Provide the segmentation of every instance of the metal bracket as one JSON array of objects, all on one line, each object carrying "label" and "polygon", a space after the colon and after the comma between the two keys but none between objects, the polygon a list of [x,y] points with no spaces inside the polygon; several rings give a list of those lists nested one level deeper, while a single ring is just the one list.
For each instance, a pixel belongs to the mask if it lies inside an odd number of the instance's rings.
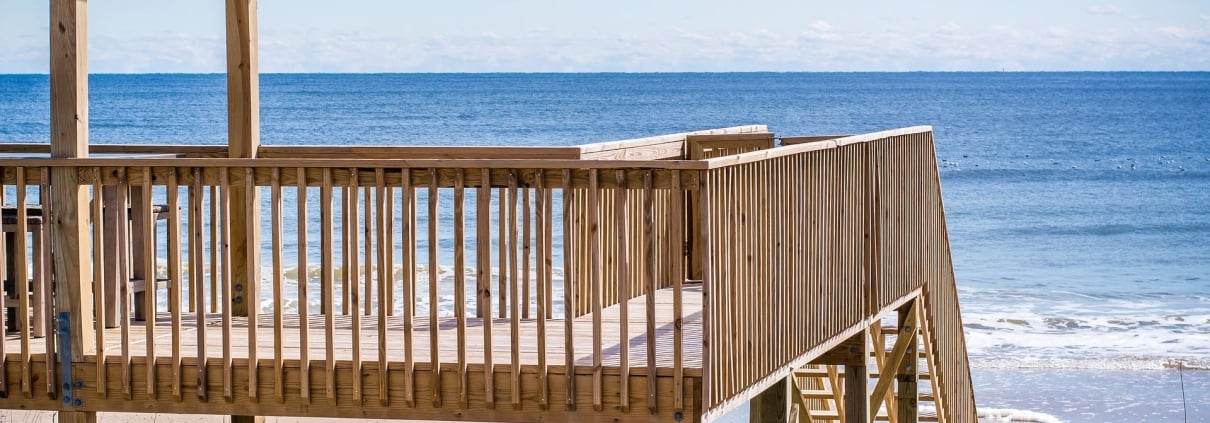
[{"label": "metal bracket", "polygon": [[64,406],[73,407],[81,407],[83,404],[82,400],[75,395],[73,395],[73,391],[78,389],[83,388],[83,382],[74,380],[72,373],[72,350],[70,324],[70,314],[67,312],[60,312],[57,318],[57,331],[59,342],[59,347],[58,356],[60,368],[60,378],[62,389],[61,397]]}]

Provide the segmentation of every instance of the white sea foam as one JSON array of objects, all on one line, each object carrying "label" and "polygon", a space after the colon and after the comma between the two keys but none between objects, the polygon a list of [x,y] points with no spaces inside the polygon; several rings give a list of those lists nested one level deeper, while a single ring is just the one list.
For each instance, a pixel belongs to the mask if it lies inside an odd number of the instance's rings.
[{"label": "white sea foam", "polygon": [[999,409],[979,408],[978,413],[979,421],[983,423],[999,423],[1022,422],[1051,423],[1062,423],[1062,420],[1052,415],[1034,411],[1013,409]]}]

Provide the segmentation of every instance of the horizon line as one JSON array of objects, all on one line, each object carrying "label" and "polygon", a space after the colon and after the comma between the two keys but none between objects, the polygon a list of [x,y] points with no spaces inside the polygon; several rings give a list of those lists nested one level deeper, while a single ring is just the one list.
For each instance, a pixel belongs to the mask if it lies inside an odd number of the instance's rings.
[{"label": "horizon line", "polygon": [[[790,71],[408,71],[386,72],[342,72],[322,71],[300,72],[258,72],[259,75],[444,75],[597,75],[615,75],[708,74],[890,74],[968,74],[1013,73],[1021,74],[1038,73],[1072,74],[1081,73],[1210,73],[1210,69],[1202,70],[1160,70],[1155,70],[867,70],[833,71],[800,70]],[[226,72],[91,72],[87,75],[226,75]],[[49,73],[12,72],[0,72],[0,76],[49,76]]]}]

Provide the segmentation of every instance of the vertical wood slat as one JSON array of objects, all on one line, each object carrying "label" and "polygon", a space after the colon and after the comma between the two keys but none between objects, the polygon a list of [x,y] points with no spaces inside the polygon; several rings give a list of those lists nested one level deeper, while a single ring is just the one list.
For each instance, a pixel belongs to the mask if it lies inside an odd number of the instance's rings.
[{"label": "vertical wood slat", "polygon": [[439,341],[438,299],[439,285],[439,206],[439,185],[438,174],[436,168],[431,168],[427,171],[429,176],[428,195],[428,252],[429,264],[428,268],[429,282],[429,342],[432,384],[432,403],[434,407],[441,407],[442,400],[441,393],[441,371]]},{"label": "vertical wood slat", "polygon": [[[274,353],[274,368],[273,373],[274,395],[278,403],[284,403],[285,398],[284,363],[283,351],[284,347],[284,298],[285,294],[283,276],[284,272],[283,257],[284,244],[283,223],[284,218],[283,213],[281,178],[281,168],[272,168],[270,174],[271,196],[270,200],[272,257],[272,286]],[[306,273],[300,270],[297,274],[298,285],[300,289],[305,283]]]},{"label": "vertical wood slat", "polygon": [[359,172],[357,168],[349,168],[349,182],[344,195],[347,207],[344,211],[344,221],[343,228],[347,236],[347,242],[343,249],[347,262],[347,266],[342,273],[347,281],[346,288],[342,293],[349,308],[345,312],[350,316],[351,322],[350,341],[352,348],[351,366],[353,370],[352,387],[353,402],[360,404],[362,400],[362,390],[361,329],[361,322],[360,299],[361,287],[359,253],[360,248],[358,234],[360,229],[359,212],[360,203],[359,194]]},{"label": "vertical wood slat", "polygon": [[548,371],[546,357],[546,305],[547,296],[546,292],[549,281],[546,270],[549,261],[549,246],[546,242],[548,230],[546,204],[548,200],[544,185],[544,174],[542,169],[537,169],[535,176],[535,224],[537,241],[535,254],[537,263],[536,270],[537,274],[536,287],[536,308],[538,379],[538,399],[539,407],[543,409],[549,408]]},{"label": "vertical wood slat", "polygon": [[[508,193],[507,188],[502,187],[498,191],[499,204],[498,225],[498,267],[499,271],[498,284],[498,295],[504,296],[509,295],[509,282],[510,276],[507,270],[511,254],[507,248],[508,238],[507,234],[510,218],[507,213],[506,200]],[[498,316],[502,319],[508,318],[509,302],[502,298],[499,304]]]},{"label": "vertical wood slat", "polygon": [[465,312],[467,305],[465,286],[465,249],[464,170],[460,168],[455,170],[454,193],[454,214],[453,218],[454,240],[454,315],[457,326],[456,330],[457,344],[457,374],[459,382],[459,391],[458,406],[463,409],[467,407],[469,393],[466,354],[467,343],[466,334],[466,317]]},{"label": "vertical wood slat", "polygon": [[645,171],[643,177],[642,218],[644,270],[647,277],[646,296],[646,335],[648,382],[648,407],[650,412],[655,413],[657,409],[657,399],[656,378],[652,376],[657,374],[656,353],[656,304],[655,299],[658,282],[658,278],[654,226],[654,194],[652,186],[652,171]]},{"label": "vertical wood slat", "polygon": [[681,181],[679,176],[672,178],[671,190],[670,217],[672,221],[667,227],[670,233],[667,251],[669,255],[669,264],[667,268],[669,272],[673,290],[673,410],[680,411],[684,409],[684,384],[683,329],[683,298],[682,287],[686,262],[683,247],[686,238],[683,234],[686,225],[684,207],[686,195],[681,189]]},{"label": "vertical wood slat", "polygon": [[521,295],[520,302],[521,319],[530,319],[530,296],[531,276],[530,272],[531,266],[531,214],[530,189],[526,187],[521,189],[521,202],[522,206],[521,225],[521,256],[520,261],[521,265],[520,288]]},{"label": "vertical wood slat", "polygon": [[308,404],[310,400],[310,351],[309,332],[310,327],[309,316],[309,270],[307,252],[308,248],[307,229],[307,213],[308,197],[306,175],[306,169],[300,167],[296,169],[297,187],[297,217],[296,221],[297,229],[297,294],[299,322],[299,336],[300,396],[304,404]]},{"label": "vertical wood slat", "polygon": [[[415,232],[416,224],[415,193],[411,185],[411,177],[403,177],[401,185],[401,189],[403,197],[401,231],[403,271],[402,276],[404,334],[404,397],[407,407],[414,407],[416,403],[415,388],[414,342],[413,337],[415,304],[416,300],[415,280],[416,264],[416,241]],[[410,175],[412,170],[404,168],[401,173],[405,175]]]},{"label": "vertical wood slat", "polygon": [[[192,168],[191,173],[193,180],[189,191],[190,233],[190,258],[189,262],[190,272],[191,291],[195,291],[193,298],[195,302],[195,327],[200,328],[206,327],[205,315],[206,311],[205,279],[204,246],[203,200],[206,193],[203,185],[201,168]],[[197,362],[198,368],[208,368],[205,330],[197,330]],[[198,398],[204,402],[208,399],[208,389],[207,372],[197,372],[196,391]],[[211,228],[215,226],[211,214]],[[215,292],[211,290],[210,295],[215,297]],[[211,243],[211,249],[216,247]],[[215,199],[211,197],[211,204]],[[125,231],[116,231],[120,233]]]},{"label": "vertical wood slat", "polygon": [[[41,320],[34,323],[35,328],[41,327],[45,352],[45,363],[57,363],[57,334],[55,330],[54,319],[55,310],[51,284],[51,229],[54,223],[50,217],[58,215],[51,200],[50,168],[39,168],[39,199],[43,213],[43,221],[34,241],[34,254],[32,258],[37,272],[34,288],[34,296],[36,300],[34,318]],[[53,398],[58,395],[59,379],[56,375],[57,366],[47,365],[45,369],[45,385],[47,396]],[[66,309],[71,306],[65,301],[60,301],[60,309]],[[87,225],[88,220],[77,220],[78,224]],[[93,337],[89,336],[87,342],[93,342]],[[91,300],[85,306],[91,306]],[[80,324],[89,320],[84,319]],[[81,297],[78,301],[85,301]],[[83,208],[77,211],[84,212]]]},{"label": "vertical wood slat", "polygon": [[371,316],[373,308],[374,264],[374,251],[375,238],[373,226],[374,218],[373,195],[374,191],[372,186],[364,186],[364,197],[363,226],[362,226],[364,254],[362,263],[364,263],[363,270],[364,279],[363,292],[363,303],[362,314],[365,316]]},{"label": "vertical wood slat", "polygon": [[712,242],[710,229],[712,225],[710,189],[713,173],[702,172],[699,184],[697,209],[698,215],[697,222],[701,223],[696,227],[700,232],[698,236],[702,247],[698,249],[699,257],[699,263],[702,269],[702,356],[703,373],[702,378],[703,403],[708,407],[716,405],[716,397],[714,385],[718,374],[716,352],[717,346],[713,344],[715,336],[715,313],[713,308],[714,274],[713,265],[710,259]]},{"label": "vertical wood slat", "polygon": [[13,272],[14,288],[17,292],[19,312],[16,316],[18,323],[21,370],[21,391],[28,398],[32,396],[32,368],[30,347],[30,320],[27,314],[30,306],[30,291],[24,286],[29,279],[29,271],[26,257],[28,253],[28,245],[26,235],[29,230],[27,221],[28,215],[26,176],[26,168],[18,166],[15,170],[16,182],[16,210],[17,216],[14,240],[14,267]]},{"label": "vertical wood slat", "polygon": [[[123,258],[119,260],[118,284],[119,288],[119,318],[121,345],[122,381],[122,391],[124,399],[130,399],[132,394],[132,381],[130,347],[130,326],[131,322],[130,297],[130,278],[127,259]],[[120,227],[117,231],[119,239],[119,245],[126,246],[130,245],[129,240],[129,232],[124,228],[129,219],[128,210],[125,204],[121,204],[116,211]],[[127,186],[127,173],[125,168],[117,169],[119,190],[125,190]]]},{"label": "vertical wood slat", "polygon": [[511,311],[510,318],[510,361],[511,383],[511,403],[515,409],[519,409],[521,405],[520,347],[519,343],[521,310],[519,292],[521,284],[518,278],[518,259],[517,255],[518,237],[517,205],[518,197],[518,178],[516,170],[510,170],[508,177],[508,248],[509,273],[511,282],[509,289]]},{"label": "vertical wood slat", "polygon": [[[259,243],[249,243],[246,247],[248,251],[244,256],[243,272],[236,277],[242,276],[244,292],[238,292],[241,285],[235,285],[235,304],[231,309],[237,311],[241,303],[245,309],[243,315],[247,317],[248,335],[248,397],[253,402],[257,402],[259,398],[258,352],[259,306],[259,255],[251,251],[260,249]],[[248,232],[259,232],[259,197],[254,178],[254,168],[245,168],[243,193],[245,222],[252,222],[247,227]],[[248,240],[259,239],[259,234],[254,236],[240,237]]]},{"label": "vertical wood slat", "polygon": [[[101,179],[101,168],[92,168],[96,178],[93,185],[93,200],[91,210],[91,214],[93,222],[93,243],[94,281],[98,281],[103,290],[104,274],[110,270],[105,269],[106,260],[113,252],[105,252],[103,236],[106,231],[103,227],[105,221],[102,197],[104,190]],[[99,293],[94,293],[94,310],[96,318],[94,322],[94,330],[97,348],[96,363],[97,395],[103,399],[107,398],[106,345],[105,331],[106,317],[109,314],[106,309],[106,296]],[[5,359],[0,358],[0,396],[6,396],[7,390],[6,370],[4,363]],[[6,313],[0,312],[0,331],[7,327],[3,318]],[[0,207],[4,204],[4,189],[0,185]],[[5,257],[4,242],[0,242],[0,257]],[[3,260],[0,260],[0,275],[5,274]],[[0,286],[0,300],[8,297]],[[0,344],[0,357],[6,357],[4,347]],[[177,384],[178,388],[180,384],[179,378]]]},{"label": "vertical wood slat", "polygon": [[[211,293],[209,305],[209,312],[216,314],[219,312],[219,302],[220,298],[218,285],[220,274],[218,270],[219,256],[221,246],[219,236],[220,222],[217,221],[219,200],[219,187],[216,185],[210,187],[209,217],[208,221],[210,222],[209,241],[210,250],[209,261],[211,265],[209,293]],[[119,280],[126,280],[124,277]],[[197,175],[200,179],[201,174]]]},{"label": "vertical wood slat", "polygon": [[322,174],[321,189],[320,193],[321,199],[321,287],[322,293],[325,331],[325,389],[328,400],[334,404],[336,396],[334,336],[334,320],[335,308],[333,303],[334,293],[333,245],[334,241],[333,191],[332,170],[324,167]]},{"label": "vertical wood slat", "polygon": [[[7,342],[0,342],[0,397],[8,397],[7,363],[7,352],[6,348]],[[6,257],[9,257],[7,242],[4,235],[0,232],[0,279],[9,274]],[[0,307],[0,332],[6,332],[8,327],[7,312]],[[0,282],[0,301],[6,301],[10,295],[1,280]],[[0,208],[6,204],[5,194],[7,189],[0,180]],[[99,393],[104,398],[104,387],[98,386]],[[104,308],[98,308],[99,315],[104,316]],[[103,336],[103,330],[96,330],[97,336]],[[93,252],[98,255],[102,249],[98,248]],[[4,168],[0,166],[0,175],[4,174]],[[97,361],[103,362],[104,354],[100,354],[101,359]],[[103,377],[104,373],[99,373],[97,377]],[[98,368],[103,368],[104,364],[99,364]],[[98,342],[99,347],[104,343]],[[98,206],[94,205],[94,209]]]},{"label": "vertical wood slat", "polygon": [[146,370],[146,393],[153,400],[156,396],[156,378],[155,353],[157,290],[157,286],[154,257],[155,245],[155,221],[152,198],[152,191],[151,168],[145,166],[142,170],[144,180],[140,188],[142,192],[142,202],[136,206],[143,210],[142,228],[138,231],[142,235],[143,255],[139,258],[144,278],[144,298],[145,334]]},{"label": "vertical wood slat", "polygon": [[392,231],[393,222],[389,219],[387,211],[392,205],[387,197],[388,188],[385,183],[385,171],[381,168],[375,168],[376,207],[375,220],[378,250],[376,255],[378,274],[378,332],[379,400],[382,405],[389,405],[389,394],[388,377],[389,373],[387,317],[390,311],[390,295],[388,287],[393,284],[392,263],[389,259],[389,253],[392,248],[392,243],[388,242],[388,236]]},{"label": "vertical wood slat", "polygon": [[[183,400],[183,368],[181,352],[182,340],[182,301],[181,290],[185,285],[181,279],[181,259],[182,241],[180,232],[182,225],[179,207],[180,202],[177,169],[173,168],[168,174],[167,187],[167,205],[168,209],[167,234],[167,265],[169,285],[169,303],[171,316],[172,338],[171,344],[172,396],[178,402]],[[94,227],[94,232],[100,233],[99,228]],[[100,204],[98,197],[94,203]],[[98,311],[97,316],[105,315]]]},{"label": "vertical wood slat", "polygon": [[476,196],[477,205],[476,214],[476,247],[477,263],[476,280],[478,301],[477,314],[482,321],[484,356],[484,376],[485,404],[488,409],[495,409],[495,394],[492,329],[494,325],[492,321],[491,260],[491,238],[490,206],[491,200],[490,173],[489,169],[480,169],[480,184]]},{"label": "vertical wood slat", "polygon": [[[233,400],[233,368],[232,345],[232,312],[233,296],[231,283],[221,283],[222,298],[220,302],[222,315],[222,361],[223,383],[223,398],[229,401]],[[220,253],[222,276],[222,281],[231,281],[233,277],[232,271],[231,224],[231,186],[229,182],[229,168],[219,168],[220,200],[219,210],[221,223],[220,236],[223,248]]]},{"label": "vertical wood slat", "polygon": [[571,188],[571,169],[562,169],[563,220],[563,254],[564,299],[563,303],[564,323],[565,387],[565,405],[568,410],[574,410],[576,393],[575,380],[574,320],[575,316],[573,308],[577,301],[575,297],[575,290],[576,282],[574,278],[578,270],[573,268],[573,261],[572,254],[577,254],[581,252],[573,249],[573,238],[572,214],[575,191]]},{"label": "vertical wood slat", "polygon": [[599,216],[600,202],[598,184],[599,172],[595,169],[589,169],[588,203],[589,253],[589,274],[591,289],[590,309],[592,313],[593,353],[593,388],[592,398],[594,410],[599,411],[603,410],[602,395],[603,385],[602,370],[602,326],[601,311],[602,307],[601,274],[601,253],[600,248],[601,240]]},{"label": "vertical wood slat", "polygon": [[[539,226],[544,238],[542,241],[545,246],[545,255],[538,258],[542,259],[539,267],[544,274],[545,282],[540,289],[544,289],[545,311],[543,315],[548,319],[552,317],[553,313],[553,289],[552,285],[553,277],[553,233],[554,229],[553,198],[554,190],[550,187],[546,187],[544,193],[544,199],[542,205],[546,218],[543,226]],[[538,178],[543,181],[540,185],[544,186],[546,177],[543,171],[539,171],[544,174]]]},{"label": "vertical wood slat", "polygon": [[[620,371],[619,392],[620,408],[623,413],[629,413],[629,321],[630,279],[627,224],[627,190],[623,188],[616,188],[615,192],[614,215],[617,240],[616,244],[615,261],[617,268],[617,276],[619,316],[619,365]],[[617,170],[614,175],[618,187],[625,187],[626,179],[625,170]]]}]

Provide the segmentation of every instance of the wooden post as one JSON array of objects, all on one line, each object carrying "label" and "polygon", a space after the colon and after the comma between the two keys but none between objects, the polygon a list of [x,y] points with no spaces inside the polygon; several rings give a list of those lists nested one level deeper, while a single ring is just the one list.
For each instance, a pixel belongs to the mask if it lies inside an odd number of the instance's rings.
[{"label": "wooden post", "polygon": [[[81,363],[86,355],[96,353],[93,319],[91,246],[83,245],[89,239],[88,192],[81,184],[75,167],[53,168],[50,224],[53,249],[52,277],[56,285],[57,313],[65,314],[70,330],[66,336],[72,347],[70,356],[61,358]],[[83,0],[51,0],[50,5],[50,93],[51,153],[54,158],[79,158],[88,156],[87,19],[87,2]],[[72,410],[59,412],[59,420],[66,422],[90,422],[96,420],[96,413]]]},{"label": "wooden post", "polygon": [[846,364],[844,378],[844,399],[845,423],[870,423],[869,415],[868,372],[866,365],[862,364]]},{"label": "wooden post", "polygon": [[[910,343],[906,348],[904,361],[896,369],[895,376],[898,382],[898,387],[896,397],[898,423],[915,423],[919,422],[918,411],[918,369],[919,355],[917,351],[918,342],[915,335],[920,332],[911,326],[917,326],[918,320],[912,315],[918,308],[910,305],[899,309],[898,324],[900,334],[911,334],[902,336],[910,336]],[[891,414],[890,409],[887,414]]]},{"label": "wooden post", "polygon": [[787,379],[795,376],[791,375],[787,378],[780,380],[752,399],[750,406],[750,423],[780,423],[789,422],[792,400],[790,396],[794,394],[792,388],[793,384]]},{"label": "wooden post", "polygon": [[[226,0],[226,26],[228,102],[229,158],[256,158],[259,145],[259,96],[257,40],[257,0]],[[259,283],[259,207],[248,207],[260,204],[254,186],[245,182],[244,186],[231,184],[229,207],[232,258],[231,291],[230,307],[233,315],[248,316],[250,304],[254,308],[260,301],[247,295],[254,291],[249,285]],[[249,423],[263,421],[263,417],[232,415],[232,422]]]},{"label": "wooden post", "polygon": [[[228,114],[229,144],[228,148],[229,158],[256,158],[259,145],[259,97],[257,39],[257,0],[226,0]],[[230,198],[232,269],[232,314],[238,316],[248,316],[248,304],[257,304],[257,299],[246,297],[248,284],[259,282],[259,208],[253,208],[250,216],[246,210],[247,203],[259,204],[256,192],[248,190],[238,184],[232,184]]]}]

